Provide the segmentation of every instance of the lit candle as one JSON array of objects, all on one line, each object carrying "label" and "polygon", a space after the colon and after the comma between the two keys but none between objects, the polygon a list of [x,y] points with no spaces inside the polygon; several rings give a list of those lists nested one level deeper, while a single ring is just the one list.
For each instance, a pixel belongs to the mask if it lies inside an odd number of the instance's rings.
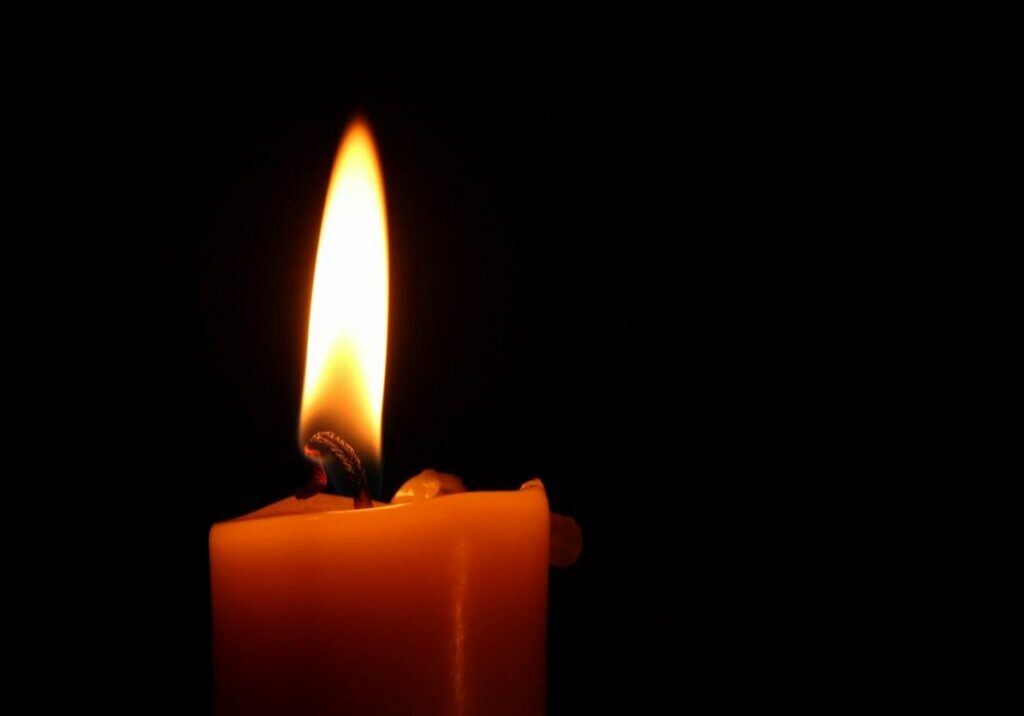
[{"label": "lit candle", "polygon": [[[216,705],[219,714],[542,714],[544,710],[547,584],[550,519],[544,489],[537,480],[509,492],[461,492],[457,479],[428,472],[407,483],[392,502],[357,510],[352,498],[318,493],[307,499],[288,498],[246,516],[213,526],[210,537]],[[303,445],[324,430],[341,436],[363,460],[379,466],[387,323],[387,234],[382,183],[374,144],[366,123],[357,121],[350,127],[339,150],[325,208],[314,282],[300,432]]]}]

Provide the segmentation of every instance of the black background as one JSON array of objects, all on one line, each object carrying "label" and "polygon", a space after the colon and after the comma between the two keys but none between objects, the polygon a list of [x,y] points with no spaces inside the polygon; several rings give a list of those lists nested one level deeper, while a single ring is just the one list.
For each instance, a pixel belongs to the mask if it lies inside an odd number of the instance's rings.
[{"label": "black background", "polygon": [[384,437],[386,492],[426,466],[456,472],[474,489],[507,488],[542,475],[554,509],[577,517],[585,533],[585,553],[573,569],[552,573],[549,646],[550,714],[589,713],[613,704],[635,711],[723,712],[772,706],[817,713],[991,708],[1020,691],[1006,659],[1020,632],[1007,544],[1019,513],[1007,486],[1020,475],[1002,463],[1020,432],[1013,428],[1010,300],[1019,276],[1005,249],[1020,233],[1009,204],[1019,202],[1015,50],[999,18],[969,20],[921,7],[878,14],[823,16],[799,10],[662,17],[595,4],[582,12],[341,9],[298,16],[250,9],[242,16],[71,17],[41,35],[17,81],[27,93],[32,157],[25,184],[43,202],[22,242],[34,252],[25,358],[44,380],[27,412],[26,494],[5,520],[17,610],[7,627],[27,676],[8,683],[40,703],[65,697],[104,707],[203,713],[210,689],[208,526],[289,494],[308,476],[295,444],[309,295],[323,196],[340,133],[356,110],[369,116],[382,154],[391,230],[391,317]]}]

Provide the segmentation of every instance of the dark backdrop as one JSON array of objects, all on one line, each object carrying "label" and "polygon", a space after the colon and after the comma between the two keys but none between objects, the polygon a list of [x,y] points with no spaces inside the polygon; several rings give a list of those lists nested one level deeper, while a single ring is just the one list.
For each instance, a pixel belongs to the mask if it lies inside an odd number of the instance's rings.
[{"label": "dark backdrop", "polygon": [[549,649],[550,713],[589,713],[613,703],[637,713],[671,710],[701,713],[768,707],[827,714],[991,704],[1019,693],[1003,656],[1020,633],[1005,544],[1018,513],[1005,485],[1017,476],[999,463],[1012,449],[1010,297],[1018,275],[1002,246],[1019,233],[1005,222],[1020,191],[1005,176],[1019,159],[1012,99],[1016,53],[998,18],[975,23],[928,9],[827,17],[801,11],[658,18],[599,4],[580,13],[351,9],[287,17],[250,9],[244,16],[71,17],[49,31],[24,82],[39,139],[30,188],[45,200],[25,241],[42,271],[30,294],[45,313],[29,319],[28,361],[45,377],[27,421],[34,438],[26,508],[10,510],[7,552],[24,573],[11,593],[39,609],[11,619],[36,698],[202,713],[210,693],[208,526],[288,494],[308,476],[295,444],[309,295],[323,197],[337,141],[354,111],[368,114],[382,153],[391,228],[392,297],[384,447],[387,492],[425,466],[456,472],[474,489],[512,488],[533,474],[544,477],[554,509],[577,516],[587,545],[577,567],[552,574]]}]

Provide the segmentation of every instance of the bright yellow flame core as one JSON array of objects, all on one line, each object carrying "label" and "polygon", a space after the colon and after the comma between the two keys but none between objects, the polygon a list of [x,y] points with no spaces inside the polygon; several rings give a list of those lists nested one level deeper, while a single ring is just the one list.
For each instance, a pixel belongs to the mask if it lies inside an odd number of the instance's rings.
[{"label": "bright yellow flame core", "polygon": [[300,443],[304,444],[315,431],[331,430],[351,443],[363,459],[380,461],[381,423],[385,373],[388,312],[388,262],[387,229],[383,183],[373,137],[366,122],[358,118],[349,126],[338,151],[326,199],[313,284],[300,427]]}]

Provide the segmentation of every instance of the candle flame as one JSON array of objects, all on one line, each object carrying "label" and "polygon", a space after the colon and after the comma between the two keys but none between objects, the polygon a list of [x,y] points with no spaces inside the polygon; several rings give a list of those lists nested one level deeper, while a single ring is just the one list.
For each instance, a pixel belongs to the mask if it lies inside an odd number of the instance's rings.
[{"label": "candle flame", "polygon": [[388,308],[388,261],[387,228],[383,183],[375,145],[368,123],[358,118],[349,125],[338,150],[326,198],[313,283],[299,437],[301,446],[318,430],[333,431],[348,440],[364,460],[380,463],[381,445],[381,420],[385,374]]}]

